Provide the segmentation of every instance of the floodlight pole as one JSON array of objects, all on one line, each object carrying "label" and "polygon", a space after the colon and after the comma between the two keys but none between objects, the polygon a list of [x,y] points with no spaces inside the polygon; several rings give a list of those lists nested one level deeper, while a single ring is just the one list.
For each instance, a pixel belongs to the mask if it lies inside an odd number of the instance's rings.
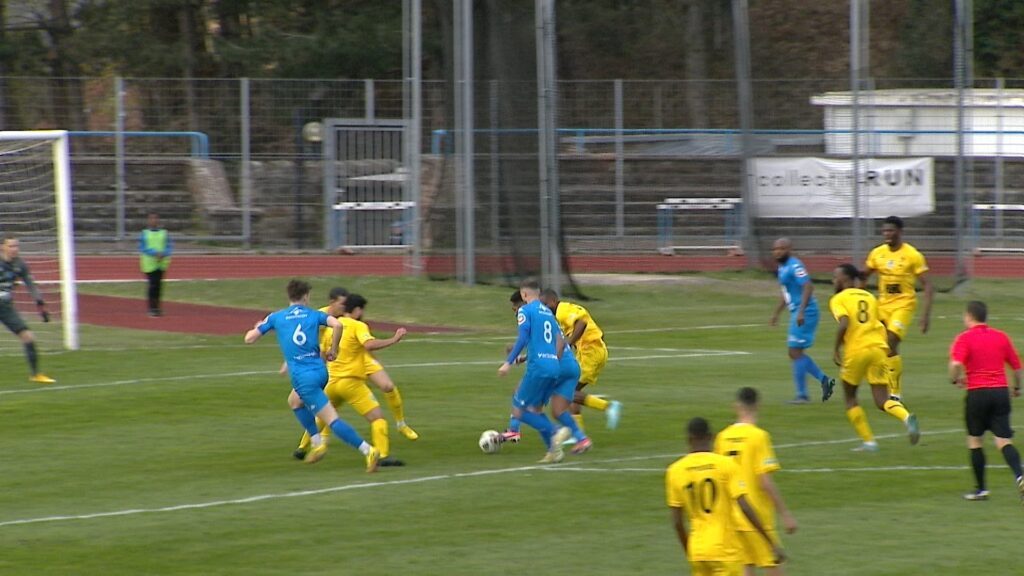
[{"label": "floodlight pole", "polygon": [[411,252],[406,260],[410,274],[418,276],[422,274],[421,211],[421,178],[422,162],[421,155],[422,101],[422,0],[404,0],[403,5],[405,29],[403,33],[404,40],[403,61],[406,81],[404,90],[406,126],[405,134],[406,142],[405,163],[408,169],[408,179],[405,184],[404,196],[406,200],[412,202],[411,213],[402,232],[408,237],[407,243],[411,244]]},{"label": "floodlight pole", "polygon": [[866,216],[870,223],[870,216],[862,213],[862,207],[860,181],[861,166],[860,149],[860,87],[869,67],[869,42],[868,38],[869,22],[869,4],[867,0],[850,0],[850,20],[849,24],[850,44],[851,140],[851,186],[852,216],[851,229],[853,240],[851,257],[856,262],[862,255],[863,241],[862,218]]},{"label": "floodlight pole", "polygon": [[453,3],[455,39],[455,98],[457,189],[456,198],[461,201],[456,203],[458,241],[457,268],[461,281],[470,285],[475,284],[475,201],[473,157],[474,153],[474,140],[473,31],[473,0],[457,0]]},{"label": "floodlight pole", "polygon": [[973,72],[972,68],[973,54],[973,11],[972,0],[955,0],[954,5],[955,16],[954,25],[954,72],[957,95],[957,123],[954,191],[955,195],[954,201],[956,240],[955,275],[957,281],[966,279],[968,262],[966,255],[965,228],[965,210],[967,206],[964,196],[969,192],[966,183],[965,156],[966,147],[965,134],[969,120],[965,115],[965,90],[973,87]]},{"label": "floodlight pole", "polygon": [[546,286],[560,291],[562,280],[560,239],[560,204],[556,141],[557,127],[557,94],[555,57],[556,45],[554,0],[535,0],[536,44],[538,107],[538,145],[539,201],[541,221],[542,281]]},{"label": "floodlight pole", "polygon": [[741,169],[744,176],[741,180],[743,227],[741,239],[746,254],[748,267],[755,267],[758,262],[757,255],[759,251],[756,243],[753,224],[756,213],[756,205],[751,184],[751,160],[753,153],[752,131],[753,121],[748,6],[748,0],[732,0],[734,35],[735,67],[741,134],[741,150],[742,160]]}]

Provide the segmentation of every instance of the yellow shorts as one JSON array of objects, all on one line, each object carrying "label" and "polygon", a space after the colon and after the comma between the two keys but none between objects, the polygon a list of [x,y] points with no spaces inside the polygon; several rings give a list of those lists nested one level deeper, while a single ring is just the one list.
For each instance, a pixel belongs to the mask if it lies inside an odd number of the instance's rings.
[{"label": "yellow shorts", "polygon": [[844,354],[843,363],[841,370],[841,378],[843,382],[857,386],[866,379],[870,385],[889,385],[890,373],[885,364],[887,356],[886,350],[880,347],[873,347],[855,351],[851,353]]},{"label": "yellow shorts", "polygon": [[915,311],[914,307],[897,307],[889,308],[879,305],[878,310],[879,318],[883,323],[888,331],[894,334],[902,341],[909,327],[912,323]]},{"label": "yellow shorts", "polygon": [[717,561],[690,561],[691,573],[694,576],[741,576],[743,571],[741,562]]},{"label": "yellow shorts", "polygon": [[[762,568],[777,566],[776,565],[773,549],[766,539],[758,532],[754,531],[737,531],[737,535],[744,564],[753,565]],[[777,542],[776,535],[774,530],[765,531],[773,542]]]},{"label": "yellow shorts", "polygon": [[608,353],[607,348],[603,340],[599,340],[593,343],[588,343],[582,346],[578,346],[575,352],[576,358],[580,366],[581,375],[579,379],[580,384],[589,385],[593,385],[597,383],[598,376],[605,366],[608,359]]},{"label": "yellow shorts", "polygon": [[368,387],[365,379],[359,378],[342,377],[330,380],[325,388],[325,392],[331,404],[337,407],[342,403],[348,403],[358,413],[364,416],[375,408],[379,408],[379,404],[372,392]]},{"label": "yellow shorts", "polygon": [[382,365],[372,356],[366,353],[364,361],[364,368],[367,376],[371,375],[384,369],[383,368]]}]

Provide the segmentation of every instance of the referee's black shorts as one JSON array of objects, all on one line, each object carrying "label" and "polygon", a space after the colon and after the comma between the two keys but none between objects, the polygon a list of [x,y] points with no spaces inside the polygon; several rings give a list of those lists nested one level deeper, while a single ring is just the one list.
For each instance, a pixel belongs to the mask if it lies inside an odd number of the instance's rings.
[{"label": "referee's black shorts", "polygon": [[1013,431],[1010,425],[1011,402],[1009,388],[1005,387],[997,388],[980,388],[967,391],[965,403],[965,417],[968,434],[972,436],[983,436],[986,430],[990,431],[997,437],[1010,439],[1013,435]]}]

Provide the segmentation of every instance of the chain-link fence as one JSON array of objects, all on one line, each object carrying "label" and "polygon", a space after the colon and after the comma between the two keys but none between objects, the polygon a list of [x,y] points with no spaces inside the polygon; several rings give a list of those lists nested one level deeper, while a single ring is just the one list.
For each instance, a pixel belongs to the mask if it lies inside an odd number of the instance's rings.
[{"label": "chain-link fence", "polygon": [[[220,246],[320,249],[325,241],[325,211],[345,197],[324,199],[322,145],[307,125],[327,119],[400,120],[403,116],[403,84],[397,80],[342,80],[47,78],[5,78],[1,117],[6,130],[58,128],[71,130],[79,239],[134,237],[149,209],[166,212],[165,221],[179,236],[211,249]],[[848,251],[853,222],[841,213],[762,218],[737,202],[750,169],[742,163],[736,83],[728,80],[594,80],[558,82],[558,159],[561,214],[568,253],[688,253],[736,246],[744,233],[763,243],[785,233],[799,245],[825,252]],[[949,79],[876,79],[860,95],[856,133],[852,125],[848,78],[794,80],[754,79],[752,151],[757,158],[850,158],[855,133],[860,159],[932,157],[934,207],[908,220],[908,237],[932,251],[954,251],[966,233],[969,247],[981,252],[1023,250],[1024,204],[1018,184],[1024,171],[1024,79],[980,79],[960,98]],[[527,91],[493,80],[474,83],[476,196],[475,245],[483,254],[500,244],[510,210],[530,210],[529,205],[506,207],[499,170],[536,170],[530,163],[501,167],[493,161],[502,150],[516,150],[512,141],[536,139],[535,128],[508,124],[503,109],[536,110],[536,101],[525,101]],[[421,150],[426,153],[422,197],[424,225],[420,245],[441,254],[454,249],[452,84],[441,81],[424,81]],[[953,181],[957,170],[966,170],[966,190],[960,199],[970,216],[957,222]],[[867,239],[878,236],[867,222],[862,231]],[[964,114],[964,131],[958,130],[957,114]],[[886,183],[882,176],[868,184]]]}]

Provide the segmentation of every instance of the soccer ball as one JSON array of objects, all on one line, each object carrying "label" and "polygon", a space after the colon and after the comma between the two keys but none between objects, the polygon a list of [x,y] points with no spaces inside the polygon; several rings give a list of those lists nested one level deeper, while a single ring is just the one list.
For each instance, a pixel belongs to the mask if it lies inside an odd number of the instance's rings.
[{"label": "soccer ball", "polygon": [[493,454],[499,452],[501,448],[501,434],[495,430],[486,430],[481,435],[478,443],[481,450],[487,454]]}]

